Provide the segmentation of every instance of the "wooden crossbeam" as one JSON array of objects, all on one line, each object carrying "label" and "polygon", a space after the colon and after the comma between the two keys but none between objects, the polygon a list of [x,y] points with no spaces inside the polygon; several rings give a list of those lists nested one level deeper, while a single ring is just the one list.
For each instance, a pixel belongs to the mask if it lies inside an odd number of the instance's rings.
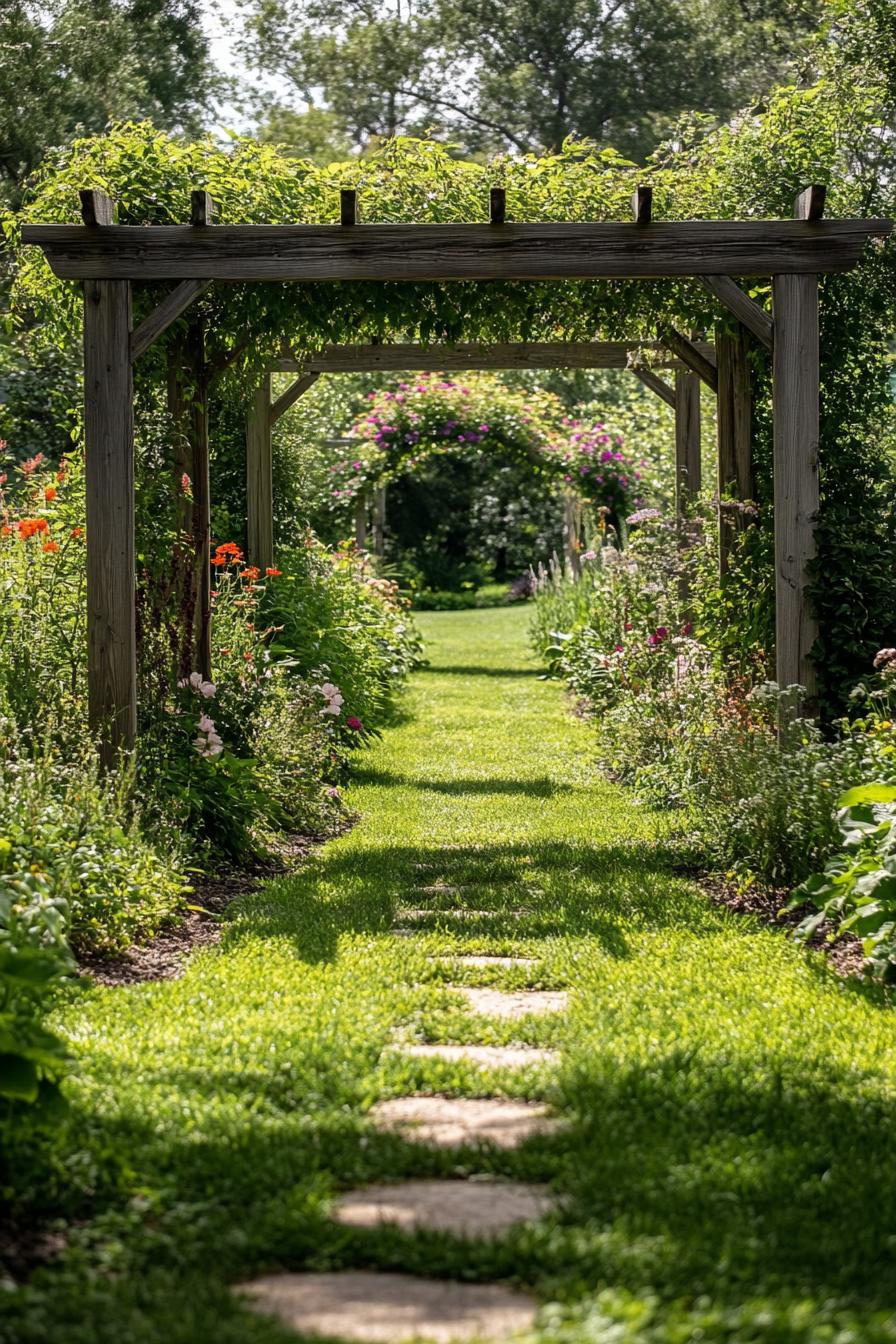
[{"label": "wooden crossbeam", "polygon": [[180,317],[199,295],[209,288],[212,282],[200,280],[188,280],[180,283],[166,297],[138,326],[131,335],[130,348],[131,361],[135,361]]},{"label": "wooden crossbeam", "polygon": [[[329,346],[321,351],[299,356],[285,356],[272,362],[270,371],[300,373],[314,371],[320,373],[376,372],[437,372],[503,369],[590,368],[624,369],[629,366],[631,355],[642,351],[650,355],[651,367],[669,367],[678,361],[669,359],[664,345],[654,342],[521,342],[489,344],[462,343],[452,346],[422,346],[412,343]],[[714,349],[709,343],[698,343],[695,347],[709,359]]]},{"label": "wooden crossbeam", "polygon": [[649,369],[631,365],[631,372],[647,387],[674,409],[676,405],[676,394],[674,388]]},{"label": "wooden crossbeam", "polygon": [[272,403],[270,411],[270,421],[273,425],[320,377],[320,372],[310,372],[302,375],[294,381],[286,391]]},{"label": "wooden crossbeam", "polygon": [[643,185],[636,188],[632,198],[632,206],[635,223],[640,226],[645,226],[650,224],[652,220],[652,200],[653,192],[652,187]]},{"label": "wooden crossbeam", "polygon": [[690,340],[674,329],[666,327],[662,330],[661,335],[665,344],[687,367],[697,374],[715,393],[718,389],[718,378],[714,355],[700,348],[700,345]]},{"label": "wooden crossbeam", "polygon": [[773,336],[774,326],[772,317],[734,282],[728,276],[718,275],[701,277],[700,282],[710,292],[751,332],[770,350],[773,346]]},{"label": "wooden crossbeam", "polygon": [[888,235],[892,226],[888,220],[818,220],[810,223],[803,220],[662,222],[647,228],[632,223],[508,223],[499,228],[478,224],[370,225],[350,229],[332,225],[243,225],[198,229],[187,226],[124,226],[24,225],[22,241],[42,247],[55,274],[63,279],[126,279],[140,281],[204,279],[231,281],[311,281],[394,280],[421,281],[657,278],[693,275],[761,276],[846,271],[859,262],[868,238]]}]

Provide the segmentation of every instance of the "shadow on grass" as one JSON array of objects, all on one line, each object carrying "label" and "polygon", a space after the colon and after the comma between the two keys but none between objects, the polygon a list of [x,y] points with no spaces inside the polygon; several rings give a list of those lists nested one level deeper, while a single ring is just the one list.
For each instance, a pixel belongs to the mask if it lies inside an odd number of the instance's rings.
[{"label": "shadow on grass", "polygon": [[437,927],[461,936],[506,938],[596,937],[607,952],[618,959],[629,955],[629,935],[672,926],[700,935],[718,932],[731,917],[696,894],[689,884],[670,873],[668,853],[661,847],[618,844],[596,847],[583,842],[542,842],[450,849],[422,846],[334,846],[297,874],[271,882],[263,891],[234,903],[223,933],[225,948],[248,938],[290,937],[301,960],[324,963],[335,958],[341,933],[386,933],[404,910],[427,910],[413,926],[424,933]]},{"label": "shadow on grass", "polygon": [[505,679],[537,679],[544,674],[539,668],[497,667],[475,664],[438,664],[429,663],[414,670],[418,673],[426,673],[436,675],[456,675],[468,677],[487,677]]},{"label": "shadow on grass", "polygon": [[350,781],[352,785],[403,787],[454,795],[514,795],[544,798],[575,791],[572,785],[556,782],[549,778],[453,778],[449,780],[431,779],[421,775],[407,775],[370,768],[353,769]]}]

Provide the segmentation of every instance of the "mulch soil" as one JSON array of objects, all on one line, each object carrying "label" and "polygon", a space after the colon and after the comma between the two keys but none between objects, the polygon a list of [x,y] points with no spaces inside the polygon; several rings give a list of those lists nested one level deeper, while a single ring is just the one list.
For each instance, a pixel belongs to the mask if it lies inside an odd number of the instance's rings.
[{"label": "mulch soil", "polygon": [[187,910],[177,921],[164,927],[149,942],[131,947],[121,953],[83,952],[78,955],[78,967],[82,976],[103,986],[117,986],[179,978],[184,973],[189,956],[198,949],[214,945],[220,941],[222,930],[221,915],[235,899],[255,892],[264,881],[289,871],[306,859],[313,849],[330,837],[293,836],[280,849],[274,859],[243,868],[224,871],[214,876],[194,881],[188,905],[199,908]]}]

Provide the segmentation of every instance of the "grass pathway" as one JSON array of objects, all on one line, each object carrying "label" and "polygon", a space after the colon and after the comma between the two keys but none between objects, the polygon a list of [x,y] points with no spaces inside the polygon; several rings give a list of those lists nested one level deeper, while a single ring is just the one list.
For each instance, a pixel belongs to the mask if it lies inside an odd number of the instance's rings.
[{"label": "grass pathway", "polygon": [[[296,1334],[249,1310],[230,1285],[282,1271],[375,1270],[528,1290],[547,1305],[536,1334],[542,1344],[641,1344],[896,1341],[896,1174],[892,1160],[896,1066],[896,1018],[870,994],[845,985],[779,934],[721,911],[673,870],[660,819],[593,773],[591,730],[568,717],[559,688],[539,680],[525,650],[525,611],[511,609],[424,617],[431,666],[416,675],[402,721],[361,762],[350,796],[364,819],[295,875],[275,881],[236,907],[220,948],[198,954],[182,981],[89,993],[63,1019],[83,1059],[70,1121],[45,1184],[58,1187],[75,1222],[66,1253],[0,1309],[0,1336],[30,1344],[287,1344]],[[474,1176],[550,1187],[562,1208],[492,1238],[461,1239],[450,1231],[366,1226],[332,1216],[341,1193],[383,1183]],[[463,1146],[410,1142],[371,1123],[375,1104],[417,1093],[544,1102],[563,1128],[544,1124],[521,1146]],[[483,1009],[456,987],[570,994],[567,1009],[518,1016]],[[462,1047],[514,1047],[513,1066],[476,1063]],[[445,1055],[419,1046],[452,1045]]]}]

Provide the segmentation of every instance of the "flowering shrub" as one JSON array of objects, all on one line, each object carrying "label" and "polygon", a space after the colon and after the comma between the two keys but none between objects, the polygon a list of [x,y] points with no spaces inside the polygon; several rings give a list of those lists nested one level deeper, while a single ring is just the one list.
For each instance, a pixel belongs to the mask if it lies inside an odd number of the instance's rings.
[{"label": "flowering shrub", "polygon": [[[633,540],[624,553],[607,546],[583,559],[582,577],[572,580],[556,566],[539,574],[532,641],[555,673],[564,677],[598,727],[597,753],[604,766],[654,804],[679,808],[681,827],[713,863],[782,887],[801,880],[836,847],[838,837],[831,802],[845,789],[894,766],[886,765],[884,739],[859,723],[832,742],[825,739],[816,725],[793,714],[795,692],[723,673],[718,654],[696,635],[685,609],[693,601],[691,557],[679,551],[677,529],[652,510],[639,510],[628,518]],[[782,711],[787,730],[778,734]],[[889,707],[877,708],[878,721]]]},{"label": "flowering shrub", "polygon": [[550,448],[563,464],[563,480],[601,510],[605,511],[622,540],[626,537],[626,516],[641,505],[641,469],[648,464],[642,459],[633,462],[624,452],[622,435],[611,432],[601,421],[588,427],[578,420],[565,418],[563,438],[552,441]]}]

